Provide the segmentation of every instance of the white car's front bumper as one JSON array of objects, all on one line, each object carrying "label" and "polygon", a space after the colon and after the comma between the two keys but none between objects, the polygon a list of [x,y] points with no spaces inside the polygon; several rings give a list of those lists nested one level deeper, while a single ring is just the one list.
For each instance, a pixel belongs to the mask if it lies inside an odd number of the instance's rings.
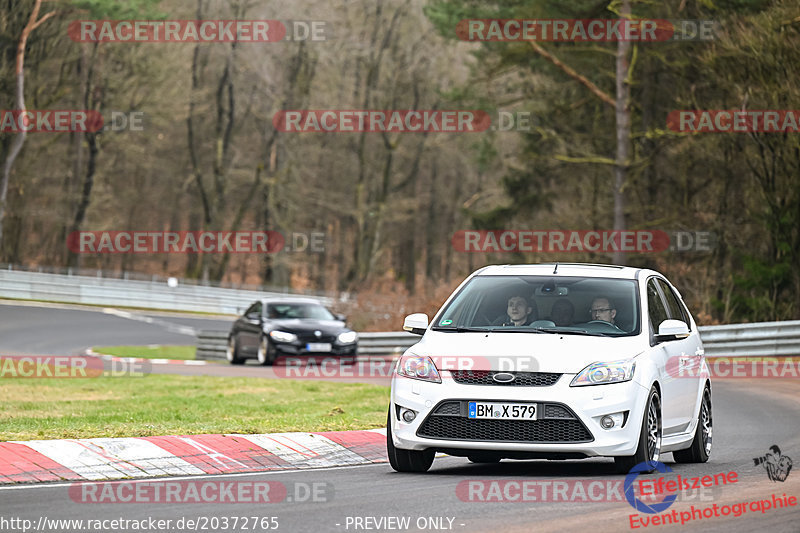
[{"label": "white car's front bumper", "polygon": [[[434,383],[397,376],[393,376],[390,415],[394,445],[401,449],[423,450],[428,448],[501,452],[528,452],[562,454],[582,454],[586,456],[622,456],[635,454],[649,390],[634,380],[623,383],[576,387],[568,386],[575,374],[563,374],[555,384],[547,386],[477,385],[456,383],[448,371],[442,371],[442,383]],[[427,426],[423,426],[435,410],[445,401],[467,402],[472,400],[487,401],[534,402],[538,405],[538,421],[495,421],[488,424],[461,416],[456,421],[434,414]],[[535,435],[534,440],[496,440],[500,434],[490,430],[510,424],[528,424],[525,435]],[[560,404],[572,411],[577,419],[547,418],[544,404]],[[608,430],[601,427],[600,420],[603,416],[627,411],[626,424]],[[411,424],[397,418],[397,406],[414,410],[418,414]],[[563,410],[549,409],[563,415]],[[519,435],[519,431],[513,430],[509,434]],[[579,427],[581,423],[589,433]]]}]

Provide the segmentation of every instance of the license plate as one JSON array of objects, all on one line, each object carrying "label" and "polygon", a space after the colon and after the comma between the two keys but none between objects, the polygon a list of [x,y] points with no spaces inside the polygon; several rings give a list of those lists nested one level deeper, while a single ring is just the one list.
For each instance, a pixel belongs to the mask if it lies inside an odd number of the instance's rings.
[{"label": "license plate", "polygon": [[307,352],[330,352],[333,346],[329,343],[307,343],[306,348]]},{"label": "license plate", "polygon": [[473,419],[499,419],[522,420],[536,420],[536,404],[507,403],[489,402],[470,401],[468,404],[468,418]]}]

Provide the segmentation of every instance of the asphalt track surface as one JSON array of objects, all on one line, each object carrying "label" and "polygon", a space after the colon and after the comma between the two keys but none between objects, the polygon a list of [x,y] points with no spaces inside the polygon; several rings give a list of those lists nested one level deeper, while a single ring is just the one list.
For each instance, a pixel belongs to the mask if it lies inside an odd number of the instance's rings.
[{"label": "asphalt track surface", "polygon": [[[800,506],[754,511],[749,502],[785,496],[800,498],[800,467],[796,467],[784,482],[770,482],[763,467],[754,465],[753,458],[765,454],[772,444],[780,445],[783,454],[800,462],[800,379],[735,379],[714,381],[714,448],[709,463],[698,465],[674,464],[670,453],[661,459],[683,478],[737,472],[737,482],[696,493],[684,493],[666,512],[719,507],[748,503],[745,514],[704,518],[684,524],[631,528],[630,516],[651,517],[637,512],[625,500],[587,501],[579,495],[564,501],[531,501],[497,502],[463,501],[456,490],[460,482],[503,480],[523,483],[617,481],[623,478],[612,473],[612,462],[606,458],[577,461],[506,461],[493,465],[475,465],[462,458],[438,457],[428,474],[398,474],[385,464],[315,470],[195,477],[199,481],[278,481],[289,487],[306,487],[322,483],[326,488],[320,501],[284,501],[273,503],[145,503],[87,504],[71,500],[67,484],[42,484],[0,488],[0,531],[23,531],[13,519],[29,519],[36,526],[42,516],[51,519],[145,520],[172,519],[169,529],[100,529],[52,526],[38,531],[187,531],[191,528],[176,528],[178,519],[208,518],[205,531],[268,531],[260,528],[231,528],[234,517],[277,517],[278,531],[301,532],[378,531],[491,531],[495,532],[610,531],[800,532]],[[15,349],[22,353],[76,353],[87,346],[102,344],[179,343],[177,335],[155,325],[90,311],[61,310],[62,327],[51,322],[26,329],[7,328],[9,316],[13,325],[30,318],[46,320],[53,317],[25,306],[0,306],[0,350]],[[377,522],[392,517],[408,517],[409,528],[395,529],[396,522]],[[228,529],[209,520],[228,517]],[[238,370],[257,371],[265,369],[248,367]],[[58,352],[59,335],[64,335]]]}]

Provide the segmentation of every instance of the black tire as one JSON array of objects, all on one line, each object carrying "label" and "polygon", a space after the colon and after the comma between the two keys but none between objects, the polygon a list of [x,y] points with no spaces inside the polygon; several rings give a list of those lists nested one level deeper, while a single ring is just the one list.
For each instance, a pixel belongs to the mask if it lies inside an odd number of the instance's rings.
[{"label": "black tire", "polygon": [[277,352],[275,348],[266,336],[262,335],[259,344],[257,351],[257,360],[260,365],[265,366],[272,366],[275,362],[277,358]]},{"label": "black tire", "polygon": [[391,467],[398,472],[405,472],[422,473],[427,472],[433,462],[435,454],[435,450],[426,450],[422,451],[397,449],[393,444],[391,426],[391,406],[387,419],[387,452]]},{"label": "black tire", "polygon": [[235,365],[240,365],[244,363],[244,359],[240,356],[238,344],[236,337],[232,335],[228,340],[228,346],[226,352],[226,358],[230,364]]},{"label": "black tire", "polygon": [[710,387],[706,386],[704,390],[703,397],[698,416],[698,423],[695,431],[695,435],[689,448],[682,450],[673,451],[673,457],[677,463],[703,463],[707,462],[712,448],[713,424],[711,393]]},{"label": "black tire", "polygon": [[631,456],[614,457],[617,472],[621,474],[627,474],[632,468],[640,463],[648,463],[648,469],[644,472],[651,473],[657,468],[655,463],[659,462],[662,436],[662,427],[660,403],[660,397],[657,389],[653,387],[650,391],[645,409],[636,452]]}]

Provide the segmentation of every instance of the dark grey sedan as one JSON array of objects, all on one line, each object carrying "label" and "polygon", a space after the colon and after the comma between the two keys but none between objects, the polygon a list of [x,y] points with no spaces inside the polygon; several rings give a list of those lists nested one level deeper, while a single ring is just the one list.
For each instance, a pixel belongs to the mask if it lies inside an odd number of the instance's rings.
[{"label": "dark grey sedan", "polygon": [[233,325],[228,339],[227,360],[232,364],[242,364],[247,359],[256,359],[260,365],[272,365],[280,356],[329,356],[341,358],[343,362],[354,362],[357,354],[357,333],[347,328],[342,315],[334,315],[318,301],[311,299],[290,299],[283,300],[265,299],[254,302]]}]

